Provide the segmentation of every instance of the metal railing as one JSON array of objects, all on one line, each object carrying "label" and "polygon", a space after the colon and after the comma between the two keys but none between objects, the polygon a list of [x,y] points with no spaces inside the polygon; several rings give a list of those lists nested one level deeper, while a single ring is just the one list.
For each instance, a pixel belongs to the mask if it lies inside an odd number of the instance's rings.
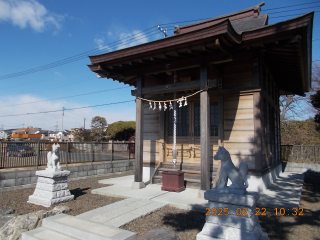
[{"label": "metal railing", "polygon": [[[59,142],[60,148],[60,165],[66,165],[74,163],[82,163],[89,162],[87,163],[106,161],[111,161],[134,159],[135,143],[123,142],[109,142],[105,143],[85,142]],[[47,166],[47,153],[52,150],[52,146],[53,142],[0,142],[0,168],[7,168],[30,167],[34,166],[38,168],[40,166]]]},{"label": "metal railing", "polygon": [[281,145],[281,159],[284,161],[294,162],[309,163],[313,163],[320,164],[320,146],[318,145]]}]

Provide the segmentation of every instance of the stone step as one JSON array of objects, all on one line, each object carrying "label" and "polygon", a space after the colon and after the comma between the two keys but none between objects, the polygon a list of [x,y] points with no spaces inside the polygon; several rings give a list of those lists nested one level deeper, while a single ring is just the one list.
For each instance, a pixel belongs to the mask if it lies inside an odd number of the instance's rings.
[{"label": "stone step", "polygon": [[27,232],[23,232],[20,239],[23,240],[40,240],[38,239],[45,240],[73,240],[78,239],[67,235],[63,234],[44,227],[41,227]]},{"label": "stone step", "polygon": [[125,239],[136,235],[135,233],[110,226],[86,220],[65,214],[60,214],[58,215],[43,219],[42,226],[44,227],[63,234],[73,237],[77,239],[86,240],[116,240]]}]

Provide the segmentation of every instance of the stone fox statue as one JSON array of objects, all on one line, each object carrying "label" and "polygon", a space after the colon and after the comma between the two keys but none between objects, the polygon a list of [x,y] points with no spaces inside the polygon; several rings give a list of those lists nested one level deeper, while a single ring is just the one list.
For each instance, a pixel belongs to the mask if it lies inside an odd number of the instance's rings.
[{"label": "stone fox statue", "polygon": [[52,153],[50,150],[47,155],[48,164],[47,162],[47,167],[54,170],[57,169],[57,170],[61,169],[60,164],[59,152],[60,146],[59,144],[53,144],[52,147]]},{"label": "stone fox statue", "polygon": [[214,157],[214,160],[221,160],[221,181],[218,185],[218,189],[219,188],[227,187],[228,178],[230,179],[232,183],[229,187],[232,188],[245,189],[248,187],[247,176],[248,166],[246,162],[241,162],[238,169],[235,167],[231,159],[229,152],[223,147],[219,147],[218,151]]}]

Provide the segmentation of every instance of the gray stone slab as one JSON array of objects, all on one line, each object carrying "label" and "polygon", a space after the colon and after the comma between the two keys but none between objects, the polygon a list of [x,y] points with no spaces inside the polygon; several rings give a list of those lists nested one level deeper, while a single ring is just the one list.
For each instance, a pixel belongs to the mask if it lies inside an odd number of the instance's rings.
[{"label": "gray stone slab", "polygon": [[26,202],[30,203],[43,206],[46,207],[48,207],[65,202],[72,201],[74,199],[74,195],[71,195],[58,198],[52,199],[47,199],[39,197],[32,195],[30,195],[28,201]]},{"label": "gray stone slab", "polygon": [[38,176],[50,178],[59,177],[69,176],[70,175],[70,171],[64,170],[59,171],[55,172],[51,172],[46,170],[42,170],[40,171],[36,171],[36,175]]},{"label": "gray stone slab", "polygon": [[76,216],[77,217],[90,220],[99,215],[103,215],[102,216],[110,214],[110,212],[115,211],[122,208],[122,207],[127,206],[127,205],[141,200],[133,198],[129,198],[112,204],[111,204],[95,209],[88,212],[83,213]]},{"label": "gray stone slab", "polygon": [[211,223],[217,224],[221,226],[225,226],[235,228],[242,229],[248,231],[253,231],[253,230],[259,222],[258,216],[254,215],[249,218],[247,217],[243,217],[235,215],[231,215],[225,216],[226,215],[219,216],[215,216],[209,215],[211,216],[206,216],[206,222]]},{"label": "gray stone slab", "polygon": [[135,233],[110,226],[105,225],[86,220],[74,217],[69,215],[64,214],[60,214],[55,216],[43,219],[42,226],[58,232],[66,234],[79,239],[88,240],[105,240],[109,239],[116,240],[125,239],[136,235]]},{"label": "gray stone slab", "polygon": [[[239,207],[238,205],[234,205],[225,203],[221,203],[213,202],[209,201],[208,204],[207,208],[209,208],[211,213],[212,213],[212,209],[215,208],[218,212],[218,213],[220,212],[219,208],[223,209],[222,210],[222,214],[224,214],[224,212],[223,211],[227,209],[229,213],[229,215],[239,216],[246,217],[250,217],[256,213],[255,208],[255,207],[250,208],[248,207]],[[209,210],[205,211],[208,212],[208,211]],[[214,213],[214,210],[213,211]]]},{"label": "gray stone slab", "polygon": [[201,238],[201,235],[206,235],[215,238],[227,239],[238,240],[245,240],[243,239],[252,240],[257,240],[261,238],[262,232],[261,226],[259,225],[256,226],[253,231],[247,231],[242,229],[223,226],[216,224],[209,223],[205,223],[205,224],[201,232],[197,236],[197,240],[201,240],[206,238]]},{"label": "gray stone slab", "polygon": [[232,204],[241,206],[254,207],[259,198],[259,194],[255,192],[247,192],[247,193],[243,195],[239,194],[219,193],[209,190],[204,193],[204,195],[205,199],[210,201],[224,203]]},{"label": "gray stone slab", "polygon": [[39,227],[41,228],[37,228],[31,231],[25,232],[21,234],[21,240],[75,240],[76,238],[54,231],[44,227]]}]

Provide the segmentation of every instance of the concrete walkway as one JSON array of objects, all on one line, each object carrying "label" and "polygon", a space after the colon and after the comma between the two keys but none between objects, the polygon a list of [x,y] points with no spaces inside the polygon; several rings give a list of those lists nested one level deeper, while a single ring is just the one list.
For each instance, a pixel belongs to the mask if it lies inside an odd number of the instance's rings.
[{"label": "concrete walkway", "polygon": [[[113,240],[121,240],[135,238],[137,234],[118,228],[128,223],[158,210],[168,205],[184,209],[187,209],[204,212],[208,201],[197,197],[198,193],[198,189],[187,189],[179,193],[163,191],[161,191],[161,185],[148,185],[142,189],[131,189],[133,179],[133,175],[129,176],[100,180],[99,183],[108,184],[113,184],[110,186],[92,190],[92,193],[97,194],[119,197],[125,197],[126,199],[73,217],[65,214],[61,214],[44,219],[42,227],[22,234],[22,240],[48,239],[63,239],[67,240],[76,239],[90,240],[90,239]],[[304,175],[296,173],[282,173],[275,183],[268,190],[261,194],[257,206],[260,207],[279,207],[290,208],[299,206],[302,187],[304,180]]]},{"label": "concrete walkway", "polygon": [[[161,191],[161,185],[154,184],[152,185],[147,185],[146,188],[140,189],[130,189],[133,181],[133,175],[117,178],[102,180],[98,183],[109,184],[114,184],[110,186],[92,190],[92,194],[98,194],[119,197],[134,198],[151,200],[155,202],[161,202],[178,208],[187,209],[203,212],[207,212],[204,210],[207,206],[207,200],[198,198],[198,189],[187,189],[179,193],[163,191]],[[257,206],[262,207],[275,207],[282,208],[280,207],[290,208],[299,206],[302,187],[305,175],[296,173],[281,173],[280,177],[277,180],[268,190],[261,194]]]}]

